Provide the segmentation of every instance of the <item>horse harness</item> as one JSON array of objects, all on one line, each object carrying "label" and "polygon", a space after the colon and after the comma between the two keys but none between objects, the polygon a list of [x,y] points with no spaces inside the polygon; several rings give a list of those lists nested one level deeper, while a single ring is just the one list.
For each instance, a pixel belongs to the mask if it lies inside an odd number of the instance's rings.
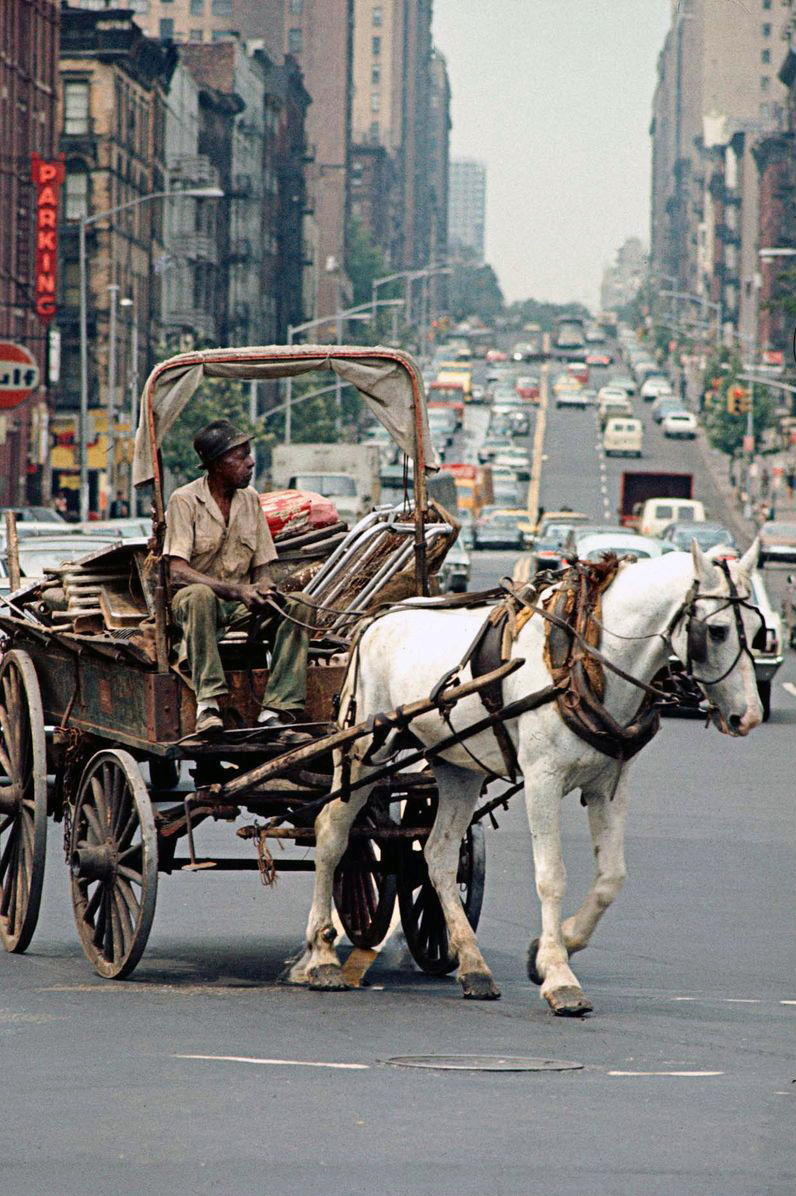
[{"label": "horse harness", "polygon": [[[450,604],[459,607],[472,604],[461,599],[493,600],[502,592],[503,598],[493,607],[460,662],[443,676],[431,692],[432,700],[469,663],[474,679],[491,671],[510,657],[513,642],[527,619],[538,613],[546,622],[545,659],[554,684],[511,705],[533,709],[554,700],[564,723],[573,733],[602,753],[623,762],[632,758],[654,737],[660,727],[660,706],[672,702],[670,693],[639,680],[610,661],[598,650],[602,596],[616,576],[621,561],[611,554],[599,562],[574,562],[563,574],[541,573],[533,583],[517,589],[505,580],[499,589],[461,597]],[[726,561],[718,562],[727,580],[729,594],[701,593],[697,579],[665,631],[633,638],[645,639],[659,637],[667,644],[683,617],[687,620],[687,674],[702,685],[715,685],[728,676],[744,653],[753,661],[741,614],[741,606],[755,612],[764,627],[762,614],[754,604],[740,596]],[[699,616],[697,603],[706,600],[722,602],[713,615],[731,606],[740,646],[730,666],[718,677],[709,679],[696,676],[693,665],[707,661],[708,618]],[[627,726],[617,722],[603,704],[605,682],[604,667],[643,691],[645,697],[634,719]],[[503,720],[492,728],[509,778],[515,780],[519,771],[516,750]],[[489,714],[505,713],[501,682],[493,682],[480,691],[481,700]],[[485,772],[493,772],[471,753],[461,733],[457,742]],[[540,604],[540,597],[551,584],[555,587]],[[443,713],[450,731],[455,732],[449,718]]]}]

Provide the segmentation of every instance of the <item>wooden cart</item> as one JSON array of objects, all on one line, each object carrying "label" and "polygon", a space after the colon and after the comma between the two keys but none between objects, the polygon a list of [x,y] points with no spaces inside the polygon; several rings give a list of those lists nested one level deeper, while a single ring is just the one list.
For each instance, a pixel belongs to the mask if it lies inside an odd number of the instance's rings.
[{"label": "wooden cart", "polygon": [[[204,377],[271,378],[329,368],[353,385],[414,463],[415,494],[398,531],[412,541],[414,593],[428,592],[428,554],[435,516],[429,505],[425,483],[430,442],[420,373],[409,355],[386,348],[303,347],[200,351],[173,358],[154,369],[143,391],[135,461],[136,482],[152,486],[154,534],[148,545],[120,543],[86,561],[91,580],[145,564],[150,611],[140,627],[110,630],[89,617],[49,614],[39,585],[12,595],[0,617],[6,644],[0,667],[0,936],[7,951],[24,952],[36,927],[44,872],[48,816],[62,821],[75,919],[85,954],[100,976],[119,979],[130,974],[144,951],[154,915],[159,874],[182,869],[259,870],[266,883],[275,871],[312,869],[312,861],[271,854],[269,843],[281,838],[312,846],[314,818],[331,791],[332,751],[369,731],[364,725],[340,729],[333,716],[347,661],[339,643],[350,623],[312,637],[308,675],[309,743],[288,750],[255,722],[268,671],[264,649],[249,643],[221,644],[228,684],[227,730],[210,742],[194,736],[194,695],[169,662],[171,632],[163,558],[164,502],[157,449]],[[424,971],[441,975],[453,969],[442,912],[426,871],[422,848],[433,820],[436,795],[432,772],[421,759],[409,768],[398,758],[385,765],[381,782],[359,818],[335,879],[335,902],[345,931],[356,946],[375,947],[386,934],[397,898],[410,951]],[[255,820],[237,832],[251,841],[246,856],[210,859],[197,857],[195,831],[207,819],[235,820],[247,812]],[[463,904],[474,927],[481,908],[485,864],[482,826],[474,821],[462,843],[459,875]],[[456,690],[451,702],[489,682],[491,675]],[[412,712],[385,712],[384,726],[405,722]],[[345,576],[345,545],[335,567]],[[177,787],[187,769],[194,784]]]}]

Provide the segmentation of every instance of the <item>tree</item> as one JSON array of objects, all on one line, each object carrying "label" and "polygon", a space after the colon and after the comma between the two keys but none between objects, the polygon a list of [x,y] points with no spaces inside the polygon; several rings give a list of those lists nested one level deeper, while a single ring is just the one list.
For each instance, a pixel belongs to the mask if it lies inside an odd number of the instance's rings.
[{"label": "tree", "polygon": [[360,219],[355,217],[350,220],[347,241],[346,271],[352,283],[353,293],[353,305],[365,303],[371,299],[373,282],[376,278],[383,277],[389,273],[389,266],[381,249],[373,241],[367,228]]},{"label": "tree", "polygon": [[172,428],[163,444],[162,451],[164,465],[170,472],[178,486],[195,478],[200,467],[199,460],[193,447],[193,438],[200,429],[217,419],[227,418],[243,431],[249,431],[258,445],[270,445],[274,438],[265,434],[261,423],[253,424],[249,418],[249,400],[247,384],[235,379],[205,379]]},{"label": "tree", "polygon": [[503,295],[494,269],[489,265],[465,260],[454,264],[449,285],[449,299],[450,313],[455,321],[461,321],[475,314],[488,326],[502,313],[504,305]]},{"label": "tree", "polygon": [[[706,393],[711,391],[711,402],[705,406],[703,420],[711,445],[730,456],[742,449],[748,421],[746,414],[733,414],[728,408],[728,396],[731,388],[746,387],[750,384],[738,382],[738,375],[744,370],[739,355],[723,346],[718,355],[714,355],[708,363],[705,374]],[[752,387],[752,428],[757,444],[764,430],[774,424],[777,402],[770,390],[761,386]]]},{"label": "tree", "polygon": [[582,304],[575,302],[560,304],[549,302],[543,302],[531,298],[520,301],[516,301],[509,306],[506,313],[508,319],[512,326],[520,328],[525,324],[538,324],[543,331],[552,331],[558,318],[564,315],[571,315],[586,319],[589,315],[588,311]]}]

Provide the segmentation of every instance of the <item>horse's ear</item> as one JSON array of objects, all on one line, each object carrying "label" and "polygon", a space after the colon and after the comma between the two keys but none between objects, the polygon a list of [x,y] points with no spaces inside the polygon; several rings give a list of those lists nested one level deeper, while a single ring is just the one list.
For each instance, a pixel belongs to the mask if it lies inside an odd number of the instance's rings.
[{"label": "horse's ear", "polygon": [[739,573],[748,579],[756,568],[758,563],[759,551],[760,546],[759,542],[759,538],[755,538],[752,544],[745,554],[739,559],[738,566]]},{"label": "horse's ear", "polygon": [[691,541],[691,551],[694,567],[695,579],[703,586],[710,587],[716,579],[716,570],[715,566],[704,553],[695,538]]}]

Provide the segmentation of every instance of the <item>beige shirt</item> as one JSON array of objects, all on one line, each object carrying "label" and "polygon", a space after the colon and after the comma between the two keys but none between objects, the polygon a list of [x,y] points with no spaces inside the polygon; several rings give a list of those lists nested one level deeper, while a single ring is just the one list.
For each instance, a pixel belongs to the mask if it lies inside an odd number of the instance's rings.
[{"label": "beige shirt", "polygon": [[199,572],[228,583],[238,583],[251,580],[253,570],[276,559],[277,553],[256,491],[252,486],[237,490],[232,498],[228,524],[224,522],[221,512],[210,491],[206,475],[175,490],[169,501],[166,516],[167,529],[163,551],[165,555],[183,559]]}]

